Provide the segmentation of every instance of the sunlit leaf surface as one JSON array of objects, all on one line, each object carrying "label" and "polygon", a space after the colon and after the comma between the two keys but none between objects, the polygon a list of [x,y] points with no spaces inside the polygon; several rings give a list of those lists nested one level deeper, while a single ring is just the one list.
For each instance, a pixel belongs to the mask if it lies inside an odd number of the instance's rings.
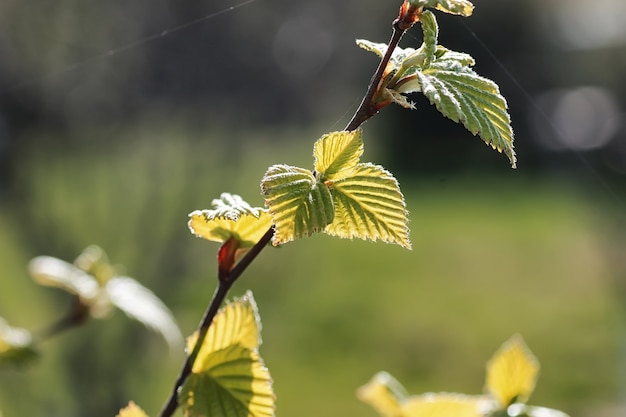
[{"label": "sunlit leaf surface", "polygon": [[439,10],[447,13],[465,16],[470,16],[473,12],[474,5],[470,1],[466,0],[409,0],[412,4],[420,6],[427,7],[435,8]]},{"label": "sunlit leaf surface", "polygon": [[262,190],[276,229],[273,241],[275,245],[281,244],[319,232],[333,220],[334,212],[332,199],[327,186],[317,180],[311,171],[296,167],[285,165],[274,165],[268,169],[261,183]]},{"label": "sunlit leaf surface", "polygon": [[131,401],[129,404],[118,413],[117,417],[148,417],[146,413],[138,406],[133,402]]},{"label": "sunlit leaf surface", "polygon": [[528,399],[534,390],[539,370],[539,363],[530,351],[520,336],[516,335],[506,342],[501,347],[490,360],[487,365],[486,388],[487,392],[493,396],[498,403],[501,409],[505,409],[510,405],[514,403],[525,403]]},{"label": "sunlit leaf surface", "polygon": [[208,240],[222,243],[233,237],[240,242],[239,248],[249,248],[255,245],[273,224],[270,215],[263,208],[252,207],[239,196],[227,193],[222,193],[221,198],[212,200],[213,209],[201,210],[196,210],[189,214],[188,227],[194,235]]},{"label": "sunlit leaf surface", "polygon": [[[258,346],[261,342],[260,337],[260,323],[255,303],[251,293],[247,293],[244,297],[226,305],[216,316],[202,345],[190,376],[182,388],[179,398],[185,416],[246,417],[265,417],[273,416],[275,399],[270,375],[258,353]],[[188,350],[192,349],[196,342],[197,334],[188,339]]]},{"label": "sunlit leaf surface", "polygon": [[481,406],[485,399],[484,397],[445,393],[431,393],[412,397],[402,406],[402,417],[482,417]]},{"label": "sunlit leaf surface", "polygon": [[409,249],[411,248],[405,203],[398,184],[393,175],[380,166],[369,164],[359,164],[351,173],[351,175],[333,182],[331,188],[334,199],[335,209],[335,220],[326,227],[326,233],[343,238],[357,238],[376,241],[381,240],[385,242],[398,244]]},{"label": "sunlit leaf surface", "polygon": [[408,399],[409,395],[398,381],[386,372],[379,372],[365,385],[359,388],[357,392],[357,397],[362,401],[370,405],[383,417],[392,417],[401,415],[401,404]]},{"label": "sunlit leaf surface", "polygon": [[314,172],[281,164],[270,167],[262,181],[262,189],[276,228],[275,244],[287,242],[320,231],[343,238],[357,238],[375,241],[380,240],[410,248],[408,233],[408,219],[404,199],[397,182],[393,175],[381,167],[372,164],[359,162],[363,149],[361,130],[335,132],[324,135],[314,144]]},{"label": "sunlit leaf surface", "polygon": [[[516,168],[516,157],[513,144],[514,138],[507,102],[494,82],[477,74],[472,68],[475,63],[473,58],[467,54],[451,51],[437,44],[438,38],[438,27],[434,14],[426,10],[421,17],[423,36],[423,44],[419,49],[405,48],[396,48],[389,63],[391,76],[384,78],[379,99],[384,102],[394,102],[406,108],[415,109],[415,105],[400,95],[421,92],[445,116],[461,124],[474,135],[478,135],[486,144],[508,156],[512,166]],[[462,1],[442,1],[425,0],[416,2],[429,7],[436,7],[463,14],[471,10],[471,3]],[[388,45],[359,40],[358,45],[381,56],[385,51]]]}]

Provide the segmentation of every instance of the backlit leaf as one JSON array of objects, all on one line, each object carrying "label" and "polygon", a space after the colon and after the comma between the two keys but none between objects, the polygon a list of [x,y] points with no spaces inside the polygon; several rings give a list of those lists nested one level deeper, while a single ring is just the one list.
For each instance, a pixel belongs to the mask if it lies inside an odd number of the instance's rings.
[{"label": "backlit leaf", "polygon": [[[320,180],[324,181],[328,179],[332,180],[343,170],[348,170],[354,168],[358,163],[363,151],[362,131],[359,129],[354,131],[343,131],[330,133],[322,136],[314,145],[315,171],[321,174]],[[348,175],[348,173],[343,173],[343,175]]]},{"label": "backlit leaf", "polygon": [[390,243],[396,243],[409,249],[411,248],[408,226],[408,217],[404,200],[397,181],[393,175],[380,166],[367,163],[362,163],[357,165],[348,177],[334,180],[330,186],[335,208],[335,217],[332,223],[327,226],[325,232],[331,235],[346,238],[357,238],[375,241],[380,240]]},{"label": "backlit leaf", "polygon": [[486,391],[491,394],[500,406],[500,409],[505,409],[510,405],[514,403],[525,403],[528,399],[534,390],[539,370],[539,366],[538,362],[519,335],[516,335],[502,345],[502,346],[494,355],[487,364]]},{"label": "backlit leaf", "polygon": [[[182,346],[182,336],[169,310],[157,296],[134,279],[122,276],[117,276],[115,269],[109,262],[103,250],[96,246],[88,246],[77,259],[74,265],[59,259],[47,256],[39,256],[30,261],[29,270],[34,280],[42,285],[58,287],[80,298],[80,305],[89,309],[89,315],[94,318],[101,319],[109,316],[113,307],[117,307],[129,316],[161,334],[168,343],[171,349],[175,350]],[[92,273],[99,275],[96,278]]]},{"label": "backlit leaf", "polygon": [[400,415],[401,411],[401,404],[408,399],[409,395],[398,381],[386,372],[379,372],[365,385],[361,387],[357,390],[357,397],[362,401],[370,405],[383,417],[392,417]]},{"label": "backlit leaf", "polygon": [[148,417],[146,413],[138,406],[133,402],[131,401],[125,408],[121,409],[117,416],[118,417]]},{"label": "backlit leaf", "polygon": [[[190,375],[183,386],[179,398],[185,416],[240,417],[268,417],[274,415],[275,401],[270,374],[259,355],[257,346],[261,343],[260,334],[260,323],[256,306],[252,295],[249,291],[245,296],[228,304],[218,312],[203,343]],[[188,339],[188,349],[192,350],[198,338],[195,334]]]},{"label": "backlit leaf", "polygon": [[40,256],[33,259],[29,262],[29,271],[34,281],[41,285],[48,286],[57,287],[86,300],[90,300],[97,296],[99,288],[98,283],[95,278],[72,264],[56,258],[47,256]]},{"label": "backlit leaf", "polygon": [[285,165],[274,165],[268,169],[261,182],[262,191],[275,227],[275,233],[272,244],[278,245],[322,231],[333,219],[334,213],[333,202],[328,188],[323,182],[319,182],[310,170]]},{"label": "backlit leaf", "polygon": [[397,92],[406,93],[421,91],[442,114],[456,122],[460,122],[473,134],[477,134],[489,145],[500,152],[504,152],[509,157],[512,166],[516,167],[516,158],[513,146],[513,133],[505,99],[500,93],[498,86],[492,81],[477,74],[468,68],[449,61],[442,60],[423,70],[414,72],[417,83],[407,82],[403,85],[398,85]]},{"label": "backlit leaf", "polygon": [[222,193],[220,199],[212,200],[213,209],[203,210],[196,210],[189,214],[188,227],[194,235],[208,240],[222,243],[233,237],[240,242],[239,247],[243,249],[253,247],[271,226],[272,222],[270,217],[266,210],[256,207],[252,207],[239,196],[227,193]]},{"label": "backlit leaf", "polygon": [[274,416],[275,401],[270,374],[260,358],[257,350],[251,350],[239,345],[233,345],[214,352],[205,361],[205,370],[199,373],[194,372],[186,380],[179,395],[179,401],[182,406],[184,415],[190,417],[267,417]]},{"label": "backlit leaf", "polygon": [[473,12],[474,5],[470,1],[466,0],[408,0],[413,5],[434,8],[447,13],[465,16],[465,17],[470,16]]},{"label": "backlit leaf", "polygon": [[[203,363],[212,353],[232,345],[238,345],[250,350],[257,349],[261,342],[260,333],[260,320],[257,308],[256,303],[251,292],[247,292],[244,296],[226,304],[218,313],[214,318],[212,323],[205,338],[201,349],[193,367],[193,372],[201,372],[207,370]],[[197,338],[197,332],[187,339],[187,347],[189,351],[193,351]]]},{"label": "backlit leaf", "polygon": [[409,398],[403,405],[402,410],[402,417],[482,417],[482,404],[486,401],[485,397],[462,395],[464,394],[438,393],[430,393]]},{"label": "backlit leaf", "polygon": [[262,190],[276,229],[274,244],[284,243],[320,231],[343,238],[358,238],[375,241],[380,240],[410,248],[407,223],[408,219],[404,199],[396,179],[382,167],[367,163],[358,163],[363,151],[361,130],[351,132],[334,132],[323,136],[314,144],[315,172],[285,165],[277,165],[269,168],[262,181]]}]

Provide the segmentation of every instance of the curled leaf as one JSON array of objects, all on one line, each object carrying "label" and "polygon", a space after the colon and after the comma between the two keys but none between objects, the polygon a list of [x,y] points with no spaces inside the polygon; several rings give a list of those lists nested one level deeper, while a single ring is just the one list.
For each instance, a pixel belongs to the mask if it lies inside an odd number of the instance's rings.
[{"label": "curled leaf", "polygon": [[192,234],[207,240],[223,243],[227,241],[232,237],[239,241],[241,250],[254,246],[271,226],[271,218],[265,209],[252,207],[239,196],[223,192],[219,198],[212,201],[213,209],[201,210],[196,210],[189,214],[188,226]]}]

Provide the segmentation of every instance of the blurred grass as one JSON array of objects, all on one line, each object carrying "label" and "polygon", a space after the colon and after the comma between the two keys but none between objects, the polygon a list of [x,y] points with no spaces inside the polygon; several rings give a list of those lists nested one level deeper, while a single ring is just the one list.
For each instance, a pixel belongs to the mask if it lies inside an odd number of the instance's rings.
[{"label": "blurred grass", "polygon": [[[439,390],[481,393],[486,359],[513,333],[521,333],[543,366],[533,404],[564,409],[574,416],[599,416],[598,409],[619,403],[625,379],[619,374],[623,361],[624,318],[616,281],[618,273],[610,255],[624,242],[610,233],[612,214],[568,183],[523,179],[523,172],[507,173],[500,179],[473,178],[438,180],[399,178],[410,208],[413,252],[395,246],[317,236],[275,249],[268,248],[232,291],[234,296],[252,288],[263,320],[263,345],[260,350],[274,377],[278,401],[278,415],[376,415],[355,399],[354,390],[379,370],[388,370],[414,393]],[[39,329],[63,313],[70,300],[58,291],[36,287],[27,276],[26,263],[33,256],[45,254],[72,260],[87,244],[99,243],[114,261],[125,265],[126,272],[154,290],[173,310],[185,334],[193,331],[214,288],[216,245],[191,237],[185,225],[189,211],[208,207],[211,199],[223,191],[237,192],[254,205],[262,204],[258,183],[266,167],[276,162],[311,167],[311,146],[317,132],[304,137],[296,131],[225,132],[139,126],[108,133],[124,139],[109,146],[89,145],[66,155],[55,150],[53,137],[37,138],[39,144],[23,153],[14,198],[0,213],[0,314],[13,325]],[[160,409],[182,360],[182,354],[168,356],[164,343],[118,313],[108,321],[90,323],[43,345],[41,361],[26,370],[0,370],[0,407],[6,415],[80,416],[111,416],[131,398],[154,416]],[[366,153],[363,160],[376,162],[376,155]]]}]

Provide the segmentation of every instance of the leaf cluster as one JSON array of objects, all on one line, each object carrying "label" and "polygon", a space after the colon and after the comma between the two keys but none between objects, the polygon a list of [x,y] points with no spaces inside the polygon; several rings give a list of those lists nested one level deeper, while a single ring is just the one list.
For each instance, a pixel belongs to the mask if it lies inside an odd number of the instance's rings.
[{"label": "leaf cluster", "polygon": [[469,395],[453,393],[428,393],[420,395],[409,395],[401,384],[386,372],[380,372],[357,391],[357,397],[370,405],[384,417],[567,417],[567,415],[557,410],[527,405],[526,402],[534,391],[540,364],[519,335],[515,335],[501,346],[487,364],[485,390],[485,395]]}]

